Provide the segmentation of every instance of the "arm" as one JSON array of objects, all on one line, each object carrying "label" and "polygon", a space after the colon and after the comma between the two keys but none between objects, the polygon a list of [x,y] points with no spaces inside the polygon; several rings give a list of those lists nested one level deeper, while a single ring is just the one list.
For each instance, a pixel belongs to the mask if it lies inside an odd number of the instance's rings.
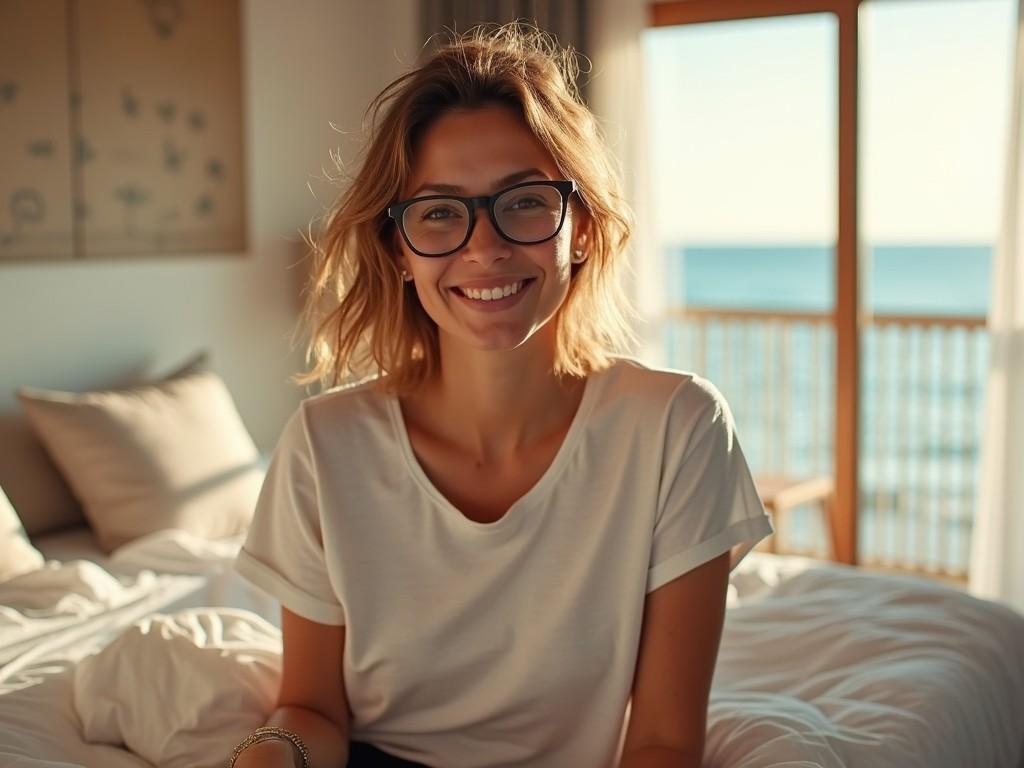
[{"label": "arm", "polygon": [[[278,706],[266,724],[286,728],[298,734],[309,751],[312,768],[336,768],[347,764],[349,747],[349,710],[345,691],[342,662],[345,638],[345,627],[322,624],[308,620],[282,607],[283,664]],[[289,742],[270,740],[248,747],[239,756],[234,768],[292,768],[299,765],[297,753]]]},{"label": "arm", "polygon": [[703,756],[710,689],[724,622],[730,558],[728,552],[664,585],[648,595],[645,603],[642,630],[632,694],[631,714],[619,768],[700,768]]}]

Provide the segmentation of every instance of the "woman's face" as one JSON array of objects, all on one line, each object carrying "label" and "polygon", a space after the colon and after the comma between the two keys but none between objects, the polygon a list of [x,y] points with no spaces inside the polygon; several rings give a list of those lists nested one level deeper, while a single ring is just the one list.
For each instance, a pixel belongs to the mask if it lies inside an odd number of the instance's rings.
[{"label": "woman's face", "polygon": [[[583,245],[574,235],[573,209],[571,205],[561,229],[553,239],[533,245],[520,245],[504,239],[496,232],[485,208],[477,208],[475,226],[468,242],[455,253],[440,257],[423,257],[410,250],[404,239],[398,236],[401,262],[413,277],[419,301],[438,327],[442,344],[456,343],[487,351],[510,350],[523,344],[554,317],[567,296],[570,281],[571,251]],[[521,181],[563,179],[553,159],[516,112],[504,105],[490,105],[470,110],[450,111],[428,126],[417,148],[413,171],[401,200],[440,193],[461,196],[487,196]],[[466,290],[497,289],[519,284],[518,293],[490,301],[468,295]],[[554,346],[553,332],[542,335]]]}]

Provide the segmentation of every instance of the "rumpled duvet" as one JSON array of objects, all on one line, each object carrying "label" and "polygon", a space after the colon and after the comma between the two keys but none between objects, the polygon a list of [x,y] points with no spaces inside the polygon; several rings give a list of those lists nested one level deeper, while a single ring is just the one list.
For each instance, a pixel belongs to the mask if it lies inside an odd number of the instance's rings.
[{"label": "rumpled duvet", "polygon": [[[1021,768],[1024,751],[1024,618],[1002,606],[920,578],[883,575],[802,558],[780,557],[754,552],[732,573],[726,621],[710,703],[705,766],[732,768]],[[279,672],[278,606],[235,576],[230,566],[240,541],[202,542],[177,531],[132,542],[103,566],[85,561],[57,564],[0,585],[0,767],[223,766],[229,747],[272,709]]]}]

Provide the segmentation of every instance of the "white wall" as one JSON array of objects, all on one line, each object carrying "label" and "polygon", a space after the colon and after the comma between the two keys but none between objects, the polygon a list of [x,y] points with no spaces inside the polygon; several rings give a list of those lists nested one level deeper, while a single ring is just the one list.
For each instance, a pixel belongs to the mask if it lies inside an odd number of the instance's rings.
[{"label": "white wall", "polygon": [[[127,383],[168,371],[200,348],[210,349],[213,368],[224,378],[253,437],[263,451],[272,448],[282,424],[305,392],[287,380],[303,364],[303,349],[292,350],[289,341],[300,308],[296,272],[286,269],[305,253],[299,234],[319,208],[306,184],[331,165],[329,151],[339,149],[344,160],[355,157],[365,105],[388,82],[407,68],[419,51],[416,4],[408,0],[290,0],[242,0],[249,248],[241,255],[184,255],[63,262],[0,264],[0,413],[17,409],[13,389],[25,385],[76,390]],[[335,192],[327,183],[312,184],[321,197]],[[354,134],[345,137],[331,129],[331,123]]]}]

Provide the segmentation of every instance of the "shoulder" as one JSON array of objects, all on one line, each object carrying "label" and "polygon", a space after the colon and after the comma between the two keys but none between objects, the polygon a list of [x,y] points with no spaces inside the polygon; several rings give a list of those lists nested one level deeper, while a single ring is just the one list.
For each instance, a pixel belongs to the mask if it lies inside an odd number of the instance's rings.
[{"label": "shoulder", "polygon": [[378,429],[381,421],[388,418],[387,396],[381,391],[377,376],[342,385],[303,399],[287,421],[282,432],[281,441],[296,445],[314,446],[329,436],[335,439],[351,436],[360,429],[373,430]]},{"label": "shoulder", "polygon": [[606,380],[606,396],[609,400],[618,401],[626,408],[650,410],[677,429],[689,422],[724,420],[730,421],[731,417],[727,401],[716,385],[709,380],[691,371],[650,366],[634,358],[621,356],[616,358],[612,366],[602,373]]},{"label": "shoulder", "polygon": [[315,395],[305,398],[299,406],[307,420],[320,420],[334,413],[357,410],[379,404],[386,397],[379,388],[380,378],[375,375],[367,378],[339,385]]}]

